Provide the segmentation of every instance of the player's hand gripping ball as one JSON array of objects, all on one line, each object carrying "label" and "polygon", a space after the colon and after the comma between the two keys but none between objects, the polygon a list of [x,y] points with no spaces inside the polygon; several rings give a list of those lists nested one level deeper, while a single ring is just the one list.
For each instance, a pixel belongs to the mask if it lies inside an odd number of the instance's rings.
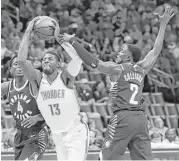
[{"label": "player's hand gripping ball", "polygon": [[45,40],[49,40],[56,37],[56,35],[58,35],[60,31],[60,28],[58,24],[55,19],[52,18],[47,16],[41,16],[34,24],[33,28],[34,34],[38,36],[39,39]]}]

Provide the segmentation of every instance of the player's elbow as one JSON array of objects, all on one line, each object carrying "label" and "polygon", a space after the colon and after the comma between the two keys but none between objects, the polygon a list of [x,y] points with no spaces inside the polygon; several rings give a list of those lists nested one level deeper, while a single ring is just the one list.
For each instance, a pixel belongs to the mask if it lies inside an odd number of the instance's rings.
[{"label": "player's elbow", "polygon": [[76,60],[72,60],[69,64],[67,68],[67,70],[70,74],[71,75],[74,77],[76,77],[80,71],[82,63],[82,60],[80,59],[74,59]]}]

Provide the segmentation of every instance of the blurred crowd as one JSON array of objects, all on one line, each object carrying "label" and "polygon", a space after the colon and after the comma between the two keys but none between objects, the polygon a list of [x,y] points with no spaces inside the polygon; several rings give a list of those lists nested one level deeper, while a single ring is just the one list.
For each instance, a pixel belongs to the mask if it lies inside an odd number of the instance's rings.
[{"label": "blurred crowd", "polygon": [[[115,61],[116,57],[121,45],[124,43],[130,43],[138,45],[143,51],[142,58],[152,49],[159,29],[159,20],[155,13],[163,14],[166,3],[169,3],[173,8],[176,15],[167,26],[165,38],[164,46],[159,59],[155,66],[174,76],[176,82],[179,81],[177,73],[179,73],[179,0],[91,0],[2,0],[1,20],[2,24],[1,35],[1,82],[7,81],[12,79],[9,70],[9,61],[13,54],[17,53],[21,39],[29,21],[36,16],[41,16],[46,15],[55,19],[59,22],[61,33],[77,34],[75,35],[83,40],[82,41],[85,48],[95,56],[105,61]],[[93,109],[95,103],[110,103],[107,96],[108,96],[110,85],[108,77],[98,73],[87,66],[83,65],[77,79],[77,90],[79,95],[80,103],[85,102]],[[47,41],[40,40],[34,35],[30,41],[29,50],[29,58],[36,69],[41,70],[41,60],[45,51],[54,48],[61,54],[63,61],[60,68],[65,68],[67,63],[70,61],[70,58],[57,42],[54,39]],[[154,127],[149,126],[151,139],[153,143],[174,143],[179,144],[179,140],[175,129],[169,129],[165,127],[160,118],[156,119]],[[95,149],[100,149],[105,130],[103,130],[96,128],[100,114],[92,112],[83,113],[84,117],[90,128],[90,148]],[[3,137],[4,140],[3,147],[7,147],[13,145],[11,134],[13,135],[16,129],[12,128],[13,129],[3,129],[4,134]],[[16,7],[18,7],[20,12],[20,21],[10,17],[8,12],[15,15],[17,13],[13,10],[5,5],[9,2]],[[52,138],[49,144],[49,148],[55,147]],[[144,90],[148,88],[149,85],[146,79]],[[5,102],[4,107],[8,106],[8,102]]]},{"label": "blurred crowd", "polygon": [[[156,117],[154,120],[154,124],[153,127],[151,123],[148,119],[148,125],[149,133],[151,140],[152,144],[157,146],[157,144],[160,148],[160,146],[164,146],[164,144],[170,144],[178,146],[177,145],[177,143],[179,148],[179,131],[178,131],[174,128],[170,128],[166,127],[163,119],[159,117]],[[178,136],[177,134],[178,132]],[[163,144],[160,144],[161,143]]]},{"label": "blurred crowd", "polygon": [[[163,49],[155,66],[174,77],[176,83],[179,87],[179,22],[179,11],[178,13],[179,4],[179,0],[97,0],[21,0],[2,0],[2,12],[1,55],[2,64],[1,69],[2,72],[1,77],[1,81],[5,81],[10,78],[8,61],[12,55],[17,51],[24,32],[29,21],[36,16],[46,15],[56,19],[59,23],[62,33],[66,32],[70,34],[76,34],[76,36],[84,40],[84,45],[88,51],[95,56],[105,61],[115,61],[116,59],[117,53],[123,43],[132,43],[138,45],[143,51],[143,57],[152,49],[159,29],[159,20],[155,13],[163,14],[162,13],[167,2],[174,8],[175,16],[167,26],[164,45]],[[30,59],[36,68],[41,70],[41,60],[45,52],[50,48],[56,48],[57,51],[62,54],[63,59],[62,68],[69,62],[69,57],[57,43],[53,40],[46,41],[40,40],[35,36],[34,36],[29,47],[29,61]],[[8,1],[16,7],[18,7],[20,12],[20,21],[10,17],[7,12],[7,9],[11,14],[16,15],[16,12],[12,8],[5,7]],[[162,90],[167,101],[173,101],[171,97],[170,87],[167,89]],[[145,83],[144,90],[151,90],[152,87],[146,78]],[[88,80],[90,68],[84,65],[80,72],[87,71],[87,80]],[[179,90],[175,89],[176,94],[179,96]]]}]

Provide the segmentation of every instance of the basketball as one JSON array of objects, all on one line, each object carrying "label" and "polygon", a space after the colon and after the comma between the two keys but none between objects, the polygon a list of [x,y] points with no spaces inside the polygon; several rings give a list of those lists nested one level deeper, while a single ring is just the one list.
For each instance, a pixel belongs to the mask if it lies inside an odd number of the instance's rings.
[{"label": "basketball", "polygon": [[49,40],[53,38],[54,37],[54,33],[56,28],[59,28],[59,26],[57,22],[55,22],[57,21],[47,16],[43,16],[41,17],[40,18],[40,19],[36,21],[33,28],[34,34],[38,36],[39,39],[45,40]]}]

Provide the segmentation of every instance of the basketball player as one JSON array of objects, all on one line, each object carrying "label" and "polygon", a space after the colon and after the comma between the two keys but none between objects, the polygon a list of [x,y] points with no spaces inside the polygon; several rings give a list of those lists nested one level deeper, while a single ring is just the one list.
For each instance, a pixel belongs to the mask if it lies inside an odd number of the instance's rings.
[{"label": "basketball player", "polygon": [[82,60],[88,65],[96,69],[102,73],[109,75],[112,82],[112,87],[111,91],[113,106],[112,106],[114,115],[111,118],[109,123],[107,132],[102,150],[102,159],[107,160],[120,160],[128,147],[132,160],[150,160],[152,156],[151,153],[151,148],[148,130],[147,127],[147,120],[144,114],[145,109],[140,106],[140,103],[144,81],[145,76],[153,66],[158,56],[161,51],[164,38],[165,29],[170,19],[174,16],[173,11],[169,5],[165,9],[164,15],[160,17],[160,29],[153,48],[146,56],[142,61],[140,61],[142,53],[140,49],[133,45],[124,45],[122,49],[118,54],[118,62],[121,64],[117,64],[112,62],[104,62],[98,59],[91,56],[77,41],[73,36],[65,34],[62,38],[71,43],[75,49]]},{"label": "basketball player", "polygon": [[33,94],[32,94],[30,82],[27,80],[23,74],[21,69],[18,64],[17,59],[17,55],[14,55],[11,60],[10,65],[10,71],[14,77],[12,81],[2,83],[1,88],[1,97],[5,97],[9,100],[10,108],[11,108],[12,114],[16,122],[16,124],[17,132],[14,139],[15,151],[15,160],[39,160],[45,151],[47,146],[48,138],[47,127],[44,120],[39,111],[38,108],[36,101]]},{"label": "basketball player", "polygon": [[76,92],[74,88],[74,84],[75,78],[79,72],[81,67],[82,61],[78,56],[76,52],[72,46],[68,43],[59,42],[62,46],[68,53],[72,58],[72,59],[65,70],[60,70],[61,57],[54,50],[46,52],[43,58],[42,63],[43,74],[34,69],[31,63],[27,62],[28,52],[28,48],[30,35],[34,24],[34,20],[32,20],[27,28],[20,46],[18,57],[20,66],[22,69],[24,74],[32,84],[32,89],[33,93],[36,98],[38,105],[40,111],[47,124],[50,128],[52,132],[53,138],[56,148],[58,160],[85,160],[87,152],[88,140],[88,130],[86,125],[82,121],[79,112],[80,112],[80,108],[77,97]]}]

